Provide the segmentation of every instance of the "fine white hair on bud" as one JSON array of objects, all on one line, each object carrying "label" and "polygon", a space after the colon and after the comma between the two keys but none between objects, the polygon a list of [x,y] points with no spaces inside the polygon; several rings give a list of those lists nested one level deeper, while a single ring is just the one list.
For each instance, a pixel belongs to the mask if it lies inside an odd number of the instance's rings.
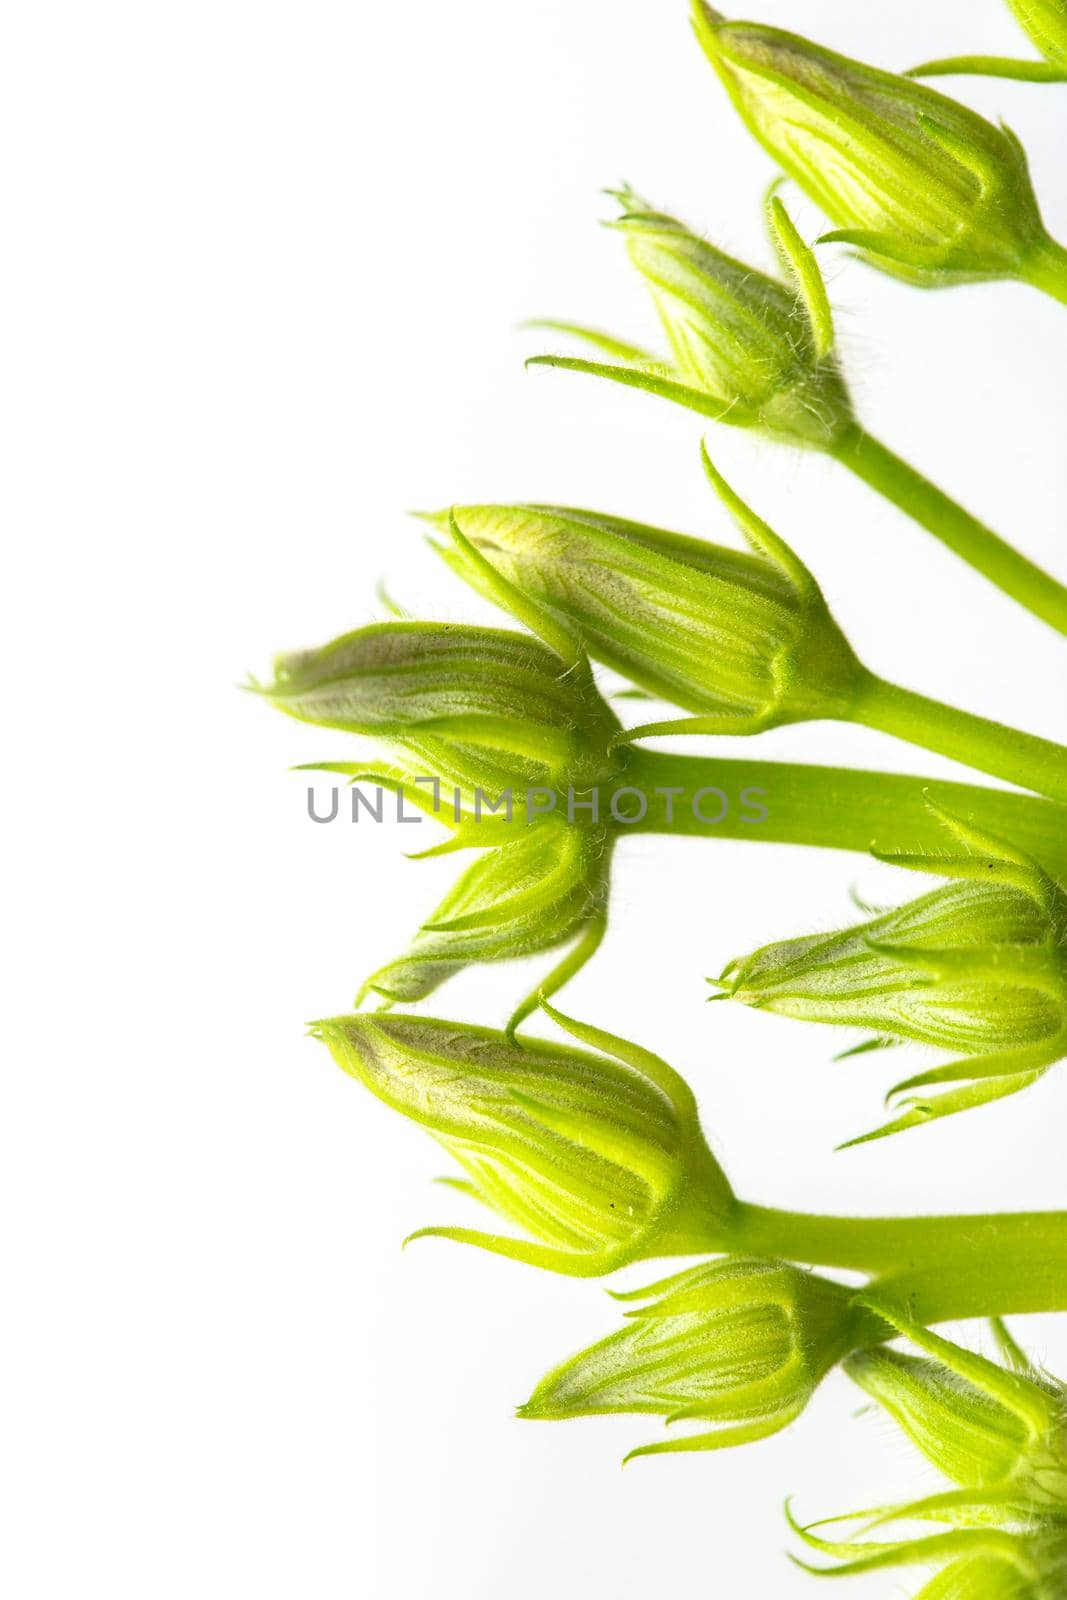
[{"label": "fine white hair on bud", "polygon": [[598,331],[573,324],[540,320],[528,325],[579,338],[609,361],[541,354],[528,362],[602,377],[681,404],[731,426],[750,428],[800,446],[831,450],[856,421],[835,352],[832,315],[823,278],[809,247],[801,239],[779,199],[773,196],[767,209],[771,238],[788,279],[785,283],[727,255],[672,216],[655,210],[629,190],[614,192],[623,214],[612,223],[650,294],[669,346],[669,358],[657,356]]},{"label": "fine white hair on bud", "polygon": [[846,1374],[890,1415],[917,1448],[956,1488],[955,1492],[923,1502],[921,1506],[963,1518],[974,1512],[1008,1521],[1044,1516],[1067,1522],[1067,1387],[1032,1364],[1001,1322],[992,1324],[1003,1362],[992,1361],[914,1322],[893,1307],[872,1296],[867,1302],[921,1353],[915,1356],[883,1345],[855,1352],[843,1363]]},{"label": "fine white hair on bud", "polygon": [[[847,1356],[844,1371],[885,1410],[953,1487],[904,1503],[858,1511],[801,1527],[790,1515],[791,1526],[809,1549],[837,1564],[816,1566],[801,1562],[811,1572],[840,1576],[876,1570],[915,1567],[934,1568],[935,1575],[914,1600],[1059,1600],[1067,1575],[1067,1392],[1061,1383],[1036,1369],[1000,1322],[992,1324],[1003,1361],[991,1361],[913,1322],[881,1294],[859,1295],[858,1301],[921,1351],[919,1357],[879,1345]],[[871,1537],[895,1526],[940,1525],[943,1531],[917,1535]],[[856,1524],[856,1535],[829,1537],[823,1530],[838,1524]]]}]

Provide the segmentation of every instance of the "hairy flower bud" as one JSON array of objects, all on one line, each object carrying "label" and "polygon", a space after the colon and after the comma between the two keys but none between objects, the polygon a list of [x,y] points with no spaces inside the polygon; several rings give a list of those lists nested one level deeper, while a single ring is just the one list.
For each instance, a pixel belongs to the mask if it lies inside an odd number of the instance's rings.
[{"label": "hairy flower bud", "polygon": [[[782,541],[733,494],[704,455],[708,474],[748,538],[752,553],[741,553],[669,532],[587,512],[543,506],[465,506],[454,513],[467,542],[515,587],[535,596],[576,627],[590,652],[644,689],[699,716],[693,723],[645,726],[627,733],[627,739],[654,731],[752,732],[787,722],[846,713],[863,671],[837,626],[813,577]],[[482,588],[482,571],[471,567],[465,548],[440,551],[459,574]]]},{"label": "hairy flower bud", "polygon": [[[512,959],[553,949],[576,937],[585,936],[577,948],[578,966],[600,941],[607,912],[613,835],[610,828],[570,822],[550,814],[528,828],[516,824],[503,834],[503,842],[481,853],[419,930],[403,955],[377,970],[365,983],[358,1000],[373,992],[391,1003],[419,1001],[469,963]],[[512,1027],[534,1006],[532,996],[513,1019]]]},{"label": "hairy flower bud", "polygon": [[455,1157],[468,1176],[455,1185],[528,1233],[529,1240],[451,1227],[422,1229],[419,1235],[457,1239],[530,1264],[578,1276],[600,1275],[637,1259],[720,1249],[725,1222],[734,1203],[730,1186],[703,1138],[692,1093],[682,1079],[657,1057],[611,1035],[549,1012],[566,1030],[597,1053],[540,1041],[527,1041],[520,1047],[492,1030],[416,1016],[394,1014],[346,1015],[320,1022],[313,1028],[342,1067],[391,1107],[424,1127]]},{"label": "hairy flower bud", "polygon": [[630,1456],[670,1452],[712,1450],[752,1441],[779,1431],[798,1416],[827,1372],[863,1339],[866,1313],[853,1310],[853,1290],[786,1264],[754,1258],[730,1257],[689,1270],[619,1300],[650,1300],[628,1314],[627,1325],[562,1364],[543,1379],[519,1415],[543,1421],[626,1412],[661,1414],[669,1422],[684,1420],[711,1422],[714,1429],[641,1447]]},{"label": "hairy flower bud", "polygon": [[535,637],[510,631],[444,623],[392,621],[366,626],[317,649],[277,657],[273,683],[261,690],[277,708],[300,720],[409,746],[415,741],[446,741],[490,752],[520,774],[544,780],[590,764],[603,763],[605,745],[618,724],[589,681],[569,670],[569,663]]},{"label": "hairy flower bud", "polygon": [[833,348],[832,316],[820,270],[777,199],[771,202],[769,216],[774,241],[791,281],[786,285],[724,254],[673,217],[654,211],[626,190],[617,196],[625,211],[615,226],[624,239],[631,262],[647,284],[671,349],[669,364],[595,331],[557,323],[533,324],[578,335],[616,358],[612,364],[552,356],[536,357],[531,363],[591,372],[678,402],[726,423],[755,428],[800,445],[830,449],[855,418]]},{"label": "hairy flower bud", "polygon": [[715,982],[723,997],[791,1017],[875,1030],[875,1043],[909,1040],[943,1050],[969,1052],[968,1058],[906,1080],[891,1092],[895,1096],[949,1085],[945,1093],[908,1100],[905,1114],[877,1132],[882,1135],[996,1099],[1028,1086],[1067,1051],[1067,895],[1041,868],[1000,840],[989,838],[944,813],[938,813],[967,852],[961,855],[885,856],[881,859],[954,880],[916,900],[839,931],[776,942],[730,963]]},{"label": "hairy flower bud", "polygon": [[[418,1001],[469,963],[510,959],[575,944],[542,986],[552,993],[597,949],[605,927],[613,832],[584,802],[589,790],[619,769],[611,748],[621,725],[597,691],[586,660],[561,627],[518,600],[520,619],[540,627],[560,648],[530,634],[478,627],[405,621],[371,625],[321,648],[277,659],[273,684],[260,691],[278,708],[301,720],[376,738],[393,754],[392,763],[340,762],[320,764],[353,780],[397,791],[404,803],[429,813],[453,832],[445,850],[479,847],[483,850],[420,930],[406,952],[366,979],[357,1003],[372,992],[390,1003]],[[525,998],[512,1017],[512,1028],[536,1006],[536,993]],[[555,809],[561,791],[565,818]]]},{"label": "hairy flower bud", "polygon": [[1007,129],[993,125],[970,109],[919,83],[853,61],[780,29],[727,20],[703,0],[694,0],[694,22],[698,38],[741,116],[758,141],[837,225],[825,238],[854,244],[873,265],[918,285],[932,287],[972,280],[1023,278],[1062,295],[1065,252],[1050,239],[1044,227],[1021,145]]},{"label": "hairy flower bud", "polygon": [[810,1549],[839,1560],[837,1566],[807,1569],[836,1576],[909,1566],[934,1567],[938,1573],[915,1600],[1059,1600],[1067,1583],[1067,1415],[1065,1386],[1036,1371],[1001,1324],[993,1324],[1007,1365],[1000,1366],[917,1325],[880,1299],[859,1300],[924,1352],[920,1359],[882,1348],[861,1350],[845,1358],[844,1370],[901,1425],[911,1441],[958,1487],[899,1505],[828,1519],[829,1523],[859,1522],[863,1536],[896,1523],[941,1523],[949,1530],[921,1538],[829,1540],[814,1531],[827,1523],[792,1527]]},{"label": "hairy flower bud", "polygon": [[978,1512],[998,1521],[1052,1517],[1067,1522],[1067,1388],[1035,1369],[1001,1324],[993,1324],[1008,1366],[1000,1366],[880,1306],[880,1313],[924,1353],[920,1358],[882,1347],[855,1352],[843,1363],[845,1372],[892,1416],[922,1454],[964,1493],[936,1496],[907,1510],[960,1515]]}]

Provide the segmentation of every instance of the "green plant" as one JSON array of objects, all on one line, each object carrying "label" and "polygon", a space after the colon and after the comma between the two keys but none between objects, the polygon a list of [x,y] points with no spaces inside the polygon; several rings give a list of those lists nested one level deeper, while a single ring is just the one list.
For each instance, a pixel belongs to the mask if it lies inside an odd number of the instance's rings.
[{"label": "green plant", "polygon": [[[518,1410],[529,1421],[630,1413],[694,1425],[630,1455],[711,1451],[761,1440],[798,1420],[819,1385],[838,1369],[888,1413],[951,1486],[934,1495],[793,1529],[838,1574],[916,1566],[934,1570],[916,1600],[1061,1600],[1067,1580],[1067,1389],[1027,1360],[1000,1318],[1067,1309],[1067,1212],[855,1217],[786,1210],[741,1199],[706,1139],[690,1085],[650,1050],[556,1011],[548,1001],[596,952],[610,919],[612,866],[626,833],[750,840],[856,851],[945,880],[924,895],[836,931],[776,940],[726,965],[712,997],[871,1034],[852,1054],[911,1041],[953,1057],[897,1084],[893,1120],[855,1144],[999,1100],[1035,1083],[1067,1054],[1067,749],[891,684],[862,665],[806,566],[721,477],[704,449],[705,472],[748,543],[738,549],[606,514],[541,504],[470,504],[427,515],[433,546],[454,573],[519,624],[509,629],[394,618],[276,661],[271,682],[249,686],[289,717],[375,742],[375,753],[305,768],[350,779],[356,811],[389,791],[448,830],[430,853],[478,852],[407,949],[366,978],[353,1010],[312,1026],[343,1070],[440,1143],[462,1171],[444,1182],[495,1216],[492,1230],[448,1223],[417,1231],[571,1277],[602,1276],[638,1262],[697,1258],[677,1274],[624,1294],[621,1327],[552,1368]],[[924,288],[1015,277],[1067,301],[1067,252],[1047,234],[1016,138],[928,88],[757,23],[734,23],[694,0],[696,35],[748,128],[837,225],[829,235],[904,282]],[[746,267],[625,189],[616,226],[659,311],[669,357],[569,323],[548,325],[592,343],[604,361],[546,355],[534,361],[596,374],[844,463],[1037,616],[1067,634],[1067,590],[871,437],[857,419],[838,357],[825,280],[776,192],[767,209],[784,281]],[[802,764],[666,754],[640,742],[657,734],[743,734],[828,717],[873,726],[1019,787],[1015,790]],[[555,951],[560,959],[499,1030],[408,1011],[466,965]],[[1067,59],[1064,0],[1011,3],[1050,64],[1011,74],[1051,81]],[[1001,1360],[994,1362],[933,1331],[940,1323],[992,1318]],[[539,1006],[567,1038],[562,1044],[516,1032]],[[626,723],[625,706],[656,699],[688,715]],[[628,680],[613,705],[593,661]],[[971,59],[922,70],[1001,70]],[[839,1521],[860,1525],[847,1539],[823,1531]]]}]

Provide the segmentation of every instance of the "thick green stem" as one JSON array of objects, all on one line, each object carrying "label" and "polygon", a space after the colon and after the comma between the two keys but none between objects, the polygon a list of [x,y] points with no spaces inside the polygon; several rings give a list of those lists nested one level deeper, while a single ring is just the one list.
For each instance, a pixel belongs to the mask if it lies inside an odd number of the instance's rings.
[{"label": "thick green stem", "polygon": [[1056,743],[1003,725],[947,705],[888,682],[871,673],[866,675],[849,709],[852,720],[893,735],[984,772],[1059,801],[1067,801],[1067,748]]},{"label": "thick green stem", "polygon": [[926,529],[1009,596],[1063,634],[1067,635],[1067,587],[1028,559],[868,433],[857,422],[841,434],[830,451],[846,467]]},{"label": "thick green stem", "polygon": [[[1005,835],[1062,879],[1067,873],[1067,807],[1052,801],[978,786],[918,777],[803,764],[678,755],[632,748],[621,783],[637,788],[647,801],[647,812],[629,831],[729,838],[866,852],[871,848],[933,854],[946,849],[945,826],[930,809],[929,800],[987,832]],[[607,817],[614,784],[602,785],[600,815]]]},{"label": "thick green stem", "polygon": [[780,1211],[738,1202],[729,1230],[731,1250],[873,1275],[872,1289],[905,1305],[916,1320],[926,1323],[973,1317],[1067,1310],[1067,1212],[1054,1212],[938,1217],[847,1218]]},{"label": "thick green stem", "polygon": [[1021,275],[1024,280],[1062,303],[1067,304],[1067,250],[1047,235],[1032,252]]}]

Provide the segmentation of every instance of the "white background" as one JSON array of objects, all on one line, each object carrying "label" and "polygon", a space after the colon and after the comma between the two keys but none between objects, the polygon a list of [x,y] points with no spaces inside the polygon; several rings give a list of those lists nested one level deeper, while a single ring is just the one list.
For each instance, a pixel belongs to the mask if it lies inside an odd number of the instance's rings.
[{"label": "white background", "polygon": [[[547,0],[522,8],[481,0],[360,8],[344,3],[15,4],[0,38],[4,416],[7,981],[0,1171],[3,1235],[2,1591],[16,1600],[77,1596],[492,1600],[664,1593],[803,1596],[814,1584],[785,1563],[784,1495],[811,1517],[919,1487],[915,1457],[836,1375],[788,1435],[735,1454],[617,1465],[626,1448],[658,1433],[655,1418],[534,1425],[510,1416],[544,1369],[617,1321],[602,1290],[430,1242],[400,1255],[400,1238],[423,1221],[466,1220],[462,1198],[427,1186],[445,1158],[340,1074],[302,1023],[345,1008],[366,971],[397,952],[453,875],[455,863],[406,864],[409,830],[311,826],[293,763],[338,753],[345,742],[280,719],[234,687],[279,649],[316,643],[374,617],[377,578],[424,616],[482,614],[426,550],[405,508],[493,498],[562,499],[729,539],[696,463],[697,419],[631,393],[521,366],[536,343],[513,327],[532,312],[584,318],[641,338],[652,325],[597,190],[622,178],[766,267],[759,200],[771,166],[739,128],[690,36],[683,0]],[[861,859],[765,845],[642,839],[620,848],[607,943],[566,995],[567,1008],[659,1050],[694,1080],[712,1140],[742,1193],[764,1203],[865,1212],[1063,1205],[1064,1074],[1015,1100],[903,1141],[833,1156],[834,1143],[872,1122],[892,1070],[874,1058],[832,1066],[840,1035],[703,1001],[703,976],[763,939],[847,920],[850,884],[887,886]],[[923,295],[840,259],[830,260],[843,344],[865,418],[874,430],[1062,574],[1064,309],[1014,284]],[[864,657],[916,687],[1056,737],[1067,737],[1062,644],[834,466],[719,429],[712,441],[720,464],[811,564]],[[952,50],[1027,51],[1001,0],[764,0],[760,15],[891,67]],[[1052,230],[1067,236],[1063,89],[960,81],[956,90],[1021,133]],[[946,773],[948,766],[853,728],[786,729],[736,752]],[[499,1022],[536,975],[534,964],[468,974],[438,995],[438,1013]],[[1023,1327],[1039,1353],[1067,1366],[1067,1339],[1052,1318]],[[872,1600],[901,1590],[892,1576],[855,1582]]]}]

